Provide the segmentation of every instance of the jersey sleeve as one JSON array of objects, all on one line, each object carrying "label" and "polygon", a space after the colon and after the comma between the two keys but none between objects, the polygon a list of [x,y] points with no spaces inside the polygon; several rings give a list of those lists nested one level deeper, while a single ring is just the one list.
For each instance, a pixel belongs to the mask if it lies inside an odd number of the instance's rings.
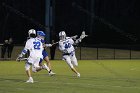
[{"label": "jersey sleeve", "polygon": [[32,44],[30,43],[32,43],[31,40],[27,40],[27,41],[24,48],[25,49],[29,50],[30,49]]},{"label": "jersey sleeve", "polygon": [[27,40],[24,48],[19,56],[21,57],[27,53],[27,52],[30,48],[30,44],[31,44],[30,40]]},{"label": "jersey sleeve", "polygon": [[65,48],[62,41],[59,41],[59,49],[60,51],[64,51],[65,49]]},{"label": "jersey sleeve", "polygon": [[72,45],[74,44],[74,40],[70,38],[69,40]]}]

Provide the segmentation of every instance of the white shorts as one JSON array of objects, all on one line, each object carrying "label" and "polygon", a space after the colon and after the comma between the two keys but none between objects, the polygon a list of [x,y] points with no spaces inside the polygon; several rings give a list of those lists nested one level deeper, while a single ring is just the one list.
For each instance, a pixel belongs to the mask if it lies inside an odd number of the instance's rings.
[{"label": "white shorts", "polygon": [[39,64],[40,58],[39,57],[33,58],[29,57],[27,60],[26,64],[25,65],[25,69],[28,70],[30,69],[30,65],[31,65],[36,68],[40,67]]},{"label": "white shorts", "polygon": [[74,55],[70,56],[72,55],[64,55],[63,58],[70,67],[71,68],[75,67],[73,66],[78,66],[77,57],[76,59],[75,53]]}]

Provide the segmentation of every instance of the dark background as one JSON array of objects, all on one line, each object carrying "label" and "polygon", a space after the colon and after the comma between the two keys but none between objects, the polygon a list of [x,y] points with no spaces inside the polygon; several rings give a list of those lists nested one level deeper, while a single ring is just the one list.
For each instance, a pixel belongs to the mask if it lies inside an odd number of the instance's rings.
[{"label": "dark background", "polygon": [[[54,2],[52,3],[54,14],[54,19],[53,32],[51,32],[51,34],[55,33],[58,34],[61,30],[65,30],[68,36],[74,35],[76,34],[80,35],[83,30],[85,30],[89,37],[84,40],[84,41],[86,45],[91,44],[139,44],[140,35],[140,22],[140,4],[138,0],[51,0]],[[2,43],[4,39],[11,37],[13,37],[16,44],[23,44],[23,43],[26,39],[28,30],[32,28],[45,30],[44,29],[45,23],[45,0],[2,0],[4,1],[0,1],[0,29],[0,43]],[[16,9],[23,13],[24,15],[20,14],[16,11],[14,11],[11,9],[5,7],[1,2],[5,2],[5,4],[15,8]]]},{"label": "dark background", "polygon": [[4,39],[8,39],[9,37],[13,37],[15,45],[16,44],[23,44],[26,40],[28,36],[28,30],[32,28],[42,30],[41,26],[39,24],[44,25],[45,15],[45,0],[3,0],[3,4],[1,0],[0,11],[0,42],[2,43]]}]

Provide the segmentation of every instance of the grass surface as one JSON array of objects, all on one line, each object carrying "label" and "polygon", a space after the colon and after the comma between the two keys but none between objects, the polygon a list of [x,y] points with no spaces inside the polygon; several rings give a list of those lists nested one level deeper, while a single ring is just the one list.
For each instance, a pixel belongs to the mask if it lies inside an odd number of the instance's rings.
[{"label": "grass surface", "polygon": [[48,74],[44,69],[40,72],[36,73],[32,73],[35,82],[32,84],[28,84],[24,82],[28,79],[25,73],[24,68],[24,62],[5,61],[0,61],[0,93],[140,93],[140,61],[138,60],[85,60],[79,61],[79,67],[77,68],[80,73],[81,73],[81,77],[77,78],[73,72],[72,72],[64,61],[56,60],[55,61],[51,61],[53,70],[58,75],[54,76],[48,76]]}]

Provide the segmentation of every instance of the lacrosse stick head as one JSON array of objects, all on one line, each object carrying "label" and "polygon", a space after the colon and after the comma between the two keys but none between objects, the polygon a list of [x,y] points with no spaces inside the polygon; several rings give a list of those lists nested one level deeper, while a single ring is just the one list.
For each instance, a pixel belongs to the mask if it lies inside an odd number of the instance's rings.
[{"label": "lacrosse stick head", "polygon": [[80,37],[82,39],[88,36],[88,35],[85,34],[85,31],[83,31]]}]

